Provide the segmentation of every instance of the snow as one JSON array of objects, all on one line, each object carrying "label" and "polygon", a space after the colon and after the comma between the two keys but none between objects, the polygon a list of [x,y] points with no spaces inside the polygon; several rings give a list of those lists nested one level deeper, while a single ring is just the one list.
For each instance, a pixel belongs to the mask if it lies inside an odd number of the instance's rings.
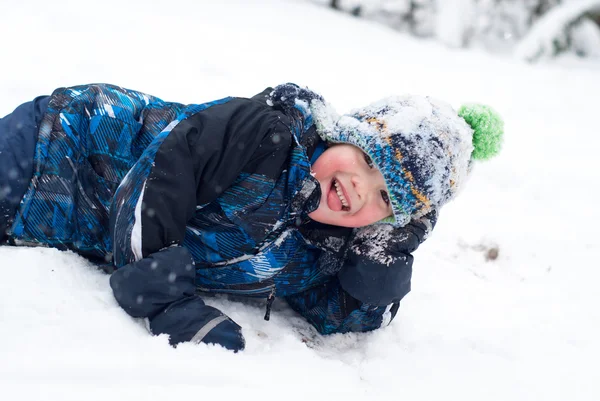
[{"label": "snow", "polygon": [[[436,229],[416,253],[412,289],[389,327],[367,334],[316,336],[304,321],[281,302],[275,302],[269,323],[263,320],[265,300],[241,303],[219,298],[207,299],[242,325],[248,349],[237,355],[214,346],[185,344],[173,350],[164,336],[150,337],[144,325],[118,308],[109,288],[108,277],[74,254],[50,249],[0,247],[0,398],[7,400],[160,400],[229,398],[260,399],[281,396],[289,399],[522,400],[600,400],[597,367],[600,350],[598,205],[597,199],[599,176],[597,154],[600,144],[596,119],[600,97],[600,71],[598,64],[570,59],[566,63],[530,65],[473,51],[451,50],[430,41],[415,40],[387,28],[301,1],[285,0],[241,1],[174,0],[160,6],[150,2],[106,0],[93,6],[67,0],[18,2],[9,0],[4,3],[0,37],[3,64],[0,80],[0,116],[10,112],[20,103],[58,87],[94,82],[109,82],[174,101],[201,102],[233,95],[253,95],[268,86],[291,81],[317,90],[342,114],[386,96],[413,93],[440,98],[456,107],[470,101],[490,104],[505,117],[506,140],[500,157],[476,165],[461,195],[442,209]],[[486,261],[486,250],[498,246],[498,259]]]},{"label": "snow", "polygon": [[357,229],[355,233],[358,243],[351,245],[351,251],[358,255],[363,255],[369,259],[388,266],[399,258],[406,260],[406,255],[396,255],[390,254],[389,250],[391,247],[392,239],[401,242],[406,240],[410,234],[404,231],[396,232],[392,225],[373,225]]}]

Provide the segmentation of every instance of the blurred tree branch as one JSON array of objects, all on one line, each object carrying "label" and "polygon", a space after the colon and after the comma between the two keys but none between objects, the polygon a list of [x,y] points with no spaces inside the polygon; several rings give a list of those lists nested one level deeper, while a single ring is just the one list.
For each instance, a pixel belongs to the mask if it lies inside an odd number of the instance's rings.
[{"label": "blurred tree branch", "polygon": [[[596,0],[339,0],[310,0],[325,6],[359,17],[378,21],[395,29],[423,38],[434,38],[452,47],[479,47],[495,53],[515,54],[523,59],[532,60],[543,54],[551,57],[563,52],[568,52],[583,57],[600,57],[600,13],[595,6],[590,6]],[[570,18],[568,23],[554,16],[559,9],[558,14],[566,15],[575,8],[586,11]],[[532,42],[545,42],[541,46]],[[528,53],[526,57],[522,57],[522,53]],[[544,31],[540,33],[540,24]],[[523,43],[527,44],[525,52]]]}]

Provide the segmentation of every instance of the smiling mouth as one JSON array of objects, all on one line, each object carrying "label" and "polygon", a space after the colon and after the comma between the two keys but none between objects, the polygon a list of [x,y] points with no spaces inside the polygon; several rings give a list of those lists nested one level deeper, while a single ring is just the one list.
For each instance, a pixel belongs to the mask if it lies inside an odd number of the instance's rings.
[{"label": "smiling mouth", "polygon": [[349,211],[350,207],[349,203],[344,195],[343,190],[340,185],[338,181],[334,178],[333,179],[333,185],[335,189],[337,195],[341,202],[342,206],[342,211]]}]

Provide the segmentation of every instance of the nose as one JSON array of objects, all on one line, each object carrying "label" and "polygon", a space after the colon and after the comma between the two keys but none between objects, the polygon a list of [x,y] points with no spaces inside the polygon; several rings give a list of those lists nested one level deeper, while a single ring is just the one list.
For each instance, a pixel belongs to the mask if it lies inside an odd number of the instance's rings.
[{"label": "nose", "polygon": [[362,200],[363,194],[363,190],[362,181],[363,181],[359,175],[356,174],[351,177],[351,182],[353,186],[353,188],[358,197],[358,198]]},{"label": "nose", "polygon": [[385,182],[380,172],[376,169],[372,169],[362,174],[357,174],[351,177],[351,182],[356,193],[361,200],[366,197],[368,193],[375,192],[379,192],[380,189],[384,189],[386,186]]}]

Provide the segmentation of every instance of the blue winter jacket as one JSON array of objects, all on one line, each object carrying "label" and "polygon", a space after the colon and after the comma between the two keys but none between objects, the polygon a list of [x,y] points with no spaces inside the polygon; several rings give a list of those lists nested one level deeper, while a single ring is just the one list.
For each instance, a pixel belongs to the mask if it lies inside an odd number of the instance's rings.
[{"label": "blue winter jacket", "polygon": [[[352,230],[311,223],[307,215],[319,205],[320,187],[310,173],[310,161],[323,148],[310,114],[304,104],[319,95],[303,90],[304,99],[285,99],[286,86],[266,90],[253,98],[227,98],[202,104],[182,105],[111,85],[99,84],[56,89],[49,99],[47,110],[39,122],[32,179],[11,222],[9,241],[13,244],[46,245],[75,251],[103,265],[116,268],[110,280],[117,301],[131,316],[148,318],[153,333],[169,333],[172,343],[197,340],[199,332],[208,333],[201,315],[214,313],[219,323],[229,321],[218,312],[205,312],[199,293],[216,292],[266,298],[269,304],[276,297],[283,297],[322,334],[369,331],[388,324],[395,315],[400,300],[409,292],[413,252],[423,236],[409,237],[396,252],[403,255],[390,266],[348,251],[347,243]],[[13,133],[0,123],[0,142]]]}]

